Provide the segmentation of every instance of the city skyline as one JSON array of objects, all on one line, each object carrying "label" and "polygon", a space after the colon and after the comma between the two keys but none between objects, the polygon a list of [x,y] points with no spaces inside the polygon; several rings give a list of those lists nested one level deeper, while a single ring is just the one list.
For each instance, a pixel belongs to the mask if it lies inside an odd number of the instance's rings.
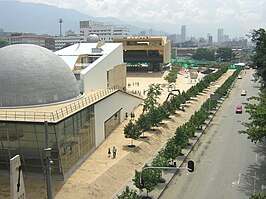
[{"label": "city skyline", "polygon": [[152,23],[158,29],[169,33],[170,34],[179,34],[181,25],[186,24],[187,26],[187,37],[203,37],[209,32],[213,35],[215,40],[217,40],[217,29],[222,27],[225,31],[225,34],[229,35],[233,38],[246,36],[251,30],[266,26],[265,17],[266,19],[266,14],[263,9],[266,7],[266,0],[259,0],[255,2],[251,2],[246,0],[241,0],[234,2],[227,0],[221,2],[215,1],[203,1],[189,0],[185,2],[180,0],[166,0],[163,4],[159,0],[153,1],[148,0],[138,1],[139,0],[133,1],[130,0],[122,2],[115,0],[110,1],[106,0],[101,1],[95,0],[82,0],[77,4],[71,0],[60,0],[56,1],[48,0],[19,0],[22,2],[43,3],[56,6],[61,8],[74,9],[80,12],[91,16],[114,17],[122,20],[126,22],[138,21],[146,23]]}]

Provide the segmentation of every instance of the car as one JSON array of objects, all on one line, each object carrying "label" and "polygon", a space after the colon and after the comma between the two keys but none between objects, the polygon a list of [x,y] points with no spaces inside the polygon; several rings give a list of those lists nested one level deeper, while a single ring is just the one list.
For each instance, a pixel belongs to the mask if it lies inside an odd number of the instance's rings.
[{"label": "car", "polygon": [[242,90],[241,92],[241,96],[246,96],[247,94],[246,90]]},{"label": "car", "polygon": [[237,105],[236,108],[236,114],[242,114],[243,110],[242,111],[242,106],[241,105]]},{"label": "car", "polygon": [[238,79],[242,79],[242,76],[240,75],[238,75]]}]

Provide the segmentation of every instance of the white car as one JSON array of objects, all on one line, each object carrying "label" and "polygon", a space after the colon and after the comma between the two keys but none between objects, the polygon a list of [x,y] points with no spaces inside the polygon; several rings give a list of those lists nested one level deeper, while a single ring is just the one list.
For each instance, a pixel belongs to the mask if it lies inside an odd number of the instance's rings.
[{"label": "white car", "polygon": [[238,79],[242,79],[242,76],[240,75],[238,75]]},{"label": "white car", "polygon": [[247,94],[246,90],[242,90],[241,95],[242,96],[246,96]]}]

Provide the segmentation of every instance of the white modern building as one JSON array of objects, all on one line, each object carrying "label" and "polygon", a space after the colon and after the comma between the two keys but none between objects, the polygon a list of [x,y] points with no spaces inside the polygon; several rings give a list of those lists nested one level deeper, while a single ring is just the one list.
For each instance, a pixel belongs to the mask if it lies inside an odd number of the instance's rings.
[{"label": "white modern building", "polygon": [[23,173],[27,176],[44,175],[44,155],[43,150],[45,146],[45,131],[44,122],[48,121],[48,138],[51,149],[52,169],[52,176],[61,179],[65,179],[74,172],[77,167],[102,143],[125,118],[126,114],[131,112],[142,102],[141,98],[128,94],[124,90],[126,84],[125,67],[123,56],[122,44],[100,43],[81,43],[70,46],[55,53],[45,48],[35,45],[23,44],[6,46],[0,49],[0,144],[0,174],[8,172],[10,165],[10,159],[16,155],[20,155]]},{"label": "white modern building", "polygon": [[104,23],[92,21],[80,21],[80,34],[86,36],[93,34],[96,34],[99,38],[101,40],[108,42],[113,42],[111,41],[115,38],[120,38],[127,37],[129,34],[129,32],[127,28],[119,27],[117,27],[113,25],[105,25]]},{"label": "white modern building", "polygon": [[126,86],[126,66],[123,60],[123,45],[120,43],[106,43],[101,41],[94,43],[83,43],[75,44],[55,52],[55,53],[65,61],[73,72],[79,84],[81,92],[88,92],[92,90],[99,89],[105,89],[110,88],[115,86],[125,90]]}]

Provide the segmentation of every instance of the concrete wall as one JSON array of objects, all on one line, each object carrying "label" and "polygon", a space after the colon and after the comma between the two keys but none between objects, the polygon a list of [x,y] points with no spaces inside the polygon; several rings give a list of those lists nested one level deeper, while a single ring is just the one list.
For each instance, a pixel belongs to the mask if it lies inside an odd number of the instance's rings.
[{"label": "concrete wall", "polygon": [[93,68],[88,71],[84,70],[81,72],[81,76],[80,77],[82,81],[83,79],[84,85],[84,92],[85,92],[96,89],[106,89],[107,87],[107,71],[108,71],[114,68],[115,66],[123,64],[123,48],[122,44],[121,44],[110,53],[111,54],[104,55],[93,63],[94,64]]},{"label": "concrete wall", "polygon": [[117,66],[116,66],[111,70],[109,72],[109,87],[113,87],[118,85],[120,89],[121,88],[126,89],[126,64],[122,64]]},{"label": "concrete wall", "polygon": [[164,63],[169,63],[171,60],[171,43],[169,40],[164,46],[163,62]]},{"label": "concrete wall", "polygon": [[126,112],[131,113],[142,101],[141,99],[121,91],[117,91],[117,92],[95,104],[95,119],[96,147],[100,145],[105,139],[104,122],[109,119],[112,115],[121,109],[121,119],[120,123],[121,122],[125,119]]}]

